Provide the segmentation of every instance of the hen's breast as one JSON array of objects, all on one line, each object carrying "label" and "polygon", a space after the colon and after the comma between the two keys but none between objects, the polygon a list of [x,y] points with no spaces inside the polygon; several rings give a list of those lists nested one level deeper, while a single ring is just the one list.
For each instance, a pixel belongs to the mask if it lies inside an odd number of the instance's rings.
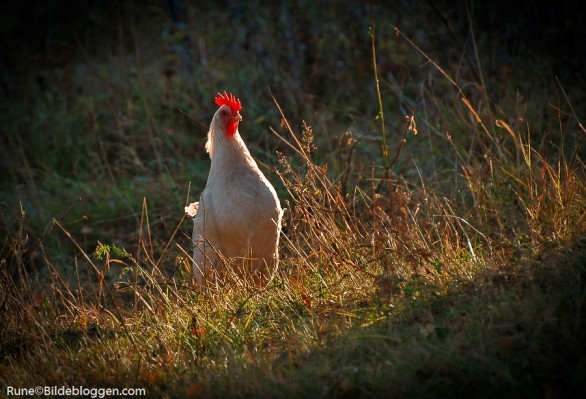
[{"label": "hen's breast", "polygon": [[210,173],[208,184],[202,195],[199,212],[203,218],[200,229],[203,233],[202,236],[211,242],[225,247],[224,252],[233,252],[226,247],[238,247],[258,236],[257,231],[264,230],[277,229],[277,224],[281,212],[280,205],[273,188],[260,171],[249,168],[235,168],[235,169],[216,174]]}]

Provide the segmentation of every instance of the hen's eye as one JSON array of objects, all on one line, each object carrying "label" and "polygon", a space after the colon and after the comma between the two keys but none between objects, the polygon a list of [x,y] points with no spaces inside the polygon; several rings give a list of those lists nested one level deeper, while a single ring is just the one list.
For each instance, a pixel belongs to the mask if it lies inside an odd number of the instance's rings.
[{"label": "hen's eye", "polygon": [[222,116],[226,116],[226,111],[222,111],[221,114]]}]

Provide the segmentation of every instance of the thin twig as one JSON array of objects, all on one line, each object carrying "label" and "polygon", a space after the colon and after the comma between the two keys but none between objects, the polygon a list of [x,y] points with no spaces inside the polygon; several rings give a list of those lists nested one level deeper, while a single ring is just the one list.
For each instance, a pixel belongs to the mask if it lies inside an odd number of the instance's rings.
[{"label": "thin twig", "polygon": [[372,1],[370,2],[371,14],[371,26],[369,32],[371,39],[371,45],[373,65],[373,69],[377,94],[377,98],[379,107],[379,111],[376,120],[380,120],[381,126],[381,137],[382,141],[381,148],[384,164],[386,170],[385,175],[388,178],[390,174],[389,149],[387,143],[386,138],[383,106],[378,73],[376,56],[375,35],[376,31],[374,14],[373,10]]}]

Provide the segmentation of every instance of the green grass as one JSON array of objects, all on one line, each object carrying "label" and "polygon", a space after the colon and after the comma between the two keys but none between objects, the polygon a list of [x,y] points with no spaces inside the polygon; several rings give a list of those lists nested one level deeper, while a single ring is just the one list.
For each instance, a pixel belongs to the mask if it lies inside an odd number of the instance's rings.
[{"label": "green grass", "polygon": [[[322,12],[296,13],[283,26],[305,23],[313,29],[304,51],[268,21],[283,12],[279,7],[262,7],[259,21],[250,32],[244,25],[233,43],[212,26],[227,17],[214,7],[204,22],[189,13],[202,60],[191,77],[182,71],[170,48],[176,39],[157,7],[138,18],[132,31],[120,30],[116,47],[110,41],[86,48],[82,59],[42,71],[47,87],[41,90],[32,78],[15,99],[3,98],[2,130],[8,132],[2,146],[0,281],[0,381],[3,386],[82,385],[88,387],[144,387],[151,397],[578,397],[586,392],[585,320],[586,192],[582,98],[585,86],[577,78],[572,86],[540,73],[551,67],[545,59],[538,69],[506,74],[490,69],[481,54],[489,49],[482,35],[472,41],[479,58],[445,45],[446,27],[423,29],[424,43],[409,37],[431,17],[424,13],[404,22],[400,36],[387,24],[390,10],[378,9],[375,41],[370,43],[368,7],[350,15],[331,5]],[[228,275],[223,283],[201,290],[193,284],[189,263],[191,223],[181,215],[184,204],[200,195],[209,165],[203,146],[213,110],[212,95],[225,88],[238,94],[244,103],[242,131],[245,141],[279,191],[285,213],[279,270],[264,288]],[[278,45],[243,48],[247,33],[250,42],[270,35]],[[287,64],[295,53],[314,57],[299,65]],[[380,97],[375,86],[371,50],[376,54]],[[467,56],[480,66],[474,73],[462,65]],[[531,64],[522,53],[514,65]],[[163,42],[149,23],[165,32]],[[302,84],[290,80],[296,73],[304,77]],[[236,65],[234,58],[251,60],[249,64]],[[337,17],[323,24],[323,15]]]}]

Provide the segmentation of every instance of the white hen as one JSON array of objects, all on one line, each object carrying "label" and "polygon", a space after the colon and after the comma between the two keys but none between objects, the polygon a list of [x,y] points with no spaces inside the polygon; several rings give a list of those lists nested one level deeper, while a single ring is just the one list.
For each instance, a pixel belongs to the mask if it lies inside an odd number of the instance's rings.
[{"label": "white hen", "polygon": [[232,267],[238,275],[251,276],[257,281],[268,276],[278,264],[278,246],[283,212],[276,191],[257,166],[238,131],[238,126],[242,118],[239,111],[242,109],[240,101],[231,94],[224,93],[216,96],[215,101],[220,107],[216,112],[211,123],[206,148],[211,160],[211,167],[206,186],[199,200],[185,208],[186,214],[194,218],[193,240],[195,244],[193,255],[193,270],[197,283],[202,284],[211,274],[221,278],[226,266]]}]

